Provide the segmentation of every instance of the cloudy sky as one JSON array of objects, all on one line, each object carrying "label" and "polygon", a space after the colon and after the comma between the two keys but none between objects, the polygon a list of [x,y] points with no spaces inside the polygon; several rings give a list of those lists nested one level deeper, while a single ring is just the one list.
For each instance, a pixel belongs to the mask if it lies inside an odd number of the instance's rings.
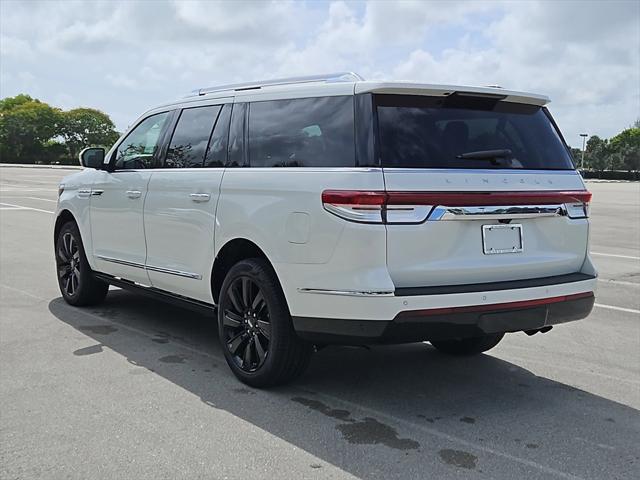
[{"label": "cloudy sky", "polygon": [[545,93],[553,99],[550,107],[569,143],[578,147],[580,132],[610,137],[634,122],[640,115],[640,1],[458,1],[354,2],[334,1],[237,2],[151,0],[114,2],[50,1],[41,2],[0,0],[0,97],[26,93],[65,109],[81,106],[96,107],[110,114],[119,129],[125,129],[141,112],[154,104],[181,96],[196,88],[223,83],[352,69],[368,79],[380,78],[469,85],[499,84],[506,88]]}]

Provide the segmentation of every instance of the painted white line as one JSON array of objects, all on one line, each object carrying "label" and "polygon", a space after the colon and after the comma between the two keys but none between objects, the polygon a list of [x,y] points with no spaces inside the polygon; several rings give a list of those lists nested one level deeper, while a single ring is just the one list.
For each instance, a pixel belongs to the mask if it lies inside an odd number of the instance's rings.
[{"label": "painted white line", "polygon": [[595,303],[594,306],[597,307],[601,308],[630,313],[640,314],[640,310],[633,309],[603,304]]},{"label": "painted white line", "polygon": [[0,210],[25,210],[21,207],[0,207]]},{"label": "painted white line", "polygon": [[31,199],[40,201],[44,201],[53,203],[57,203],[57,200],[53,200],[40,197],[27,196],[17,195],[5,195],[2,197],[7,198],[12,198],[27,199]]},{"label": "painted white line", "polygon": [[21,209],[24,210],[29,210],[52,214],[55,212],[53,211],[45,210],[31,207],[27,207],[25,206],[6,203],[0,203],[0,205],[8,207],[14,207],[15,210]]},{"label": "painted white line", "polygon": [[593,255],[602,256],[618,258],[632,259],[636,260],[640,260],[640,257],[634,256],[623,255],[615,254],[610,254],[598,252],[590,252],[592,256]]},{"label": "painted white line", "polygon": [[621,285],[630,286],[640,287],[640,283],[629,282],[625,281],[616,280],[612,279],[598,278],[598,280],[602,283],[609,283]]},{"label": "painted white line", "polygon": [[36,200],[44,201],[53,203],[57,203],[57,200],[45,199],[46,198],[36,197],[27,197],[25,198]]}]

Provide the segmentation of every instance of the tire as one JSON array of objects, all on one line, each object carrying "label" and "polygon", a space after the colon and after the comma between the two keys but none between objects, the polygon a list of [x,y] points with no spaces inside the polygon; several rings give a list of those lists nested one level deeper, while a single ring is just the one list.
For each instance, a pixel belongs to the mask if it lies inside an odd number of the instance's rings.
[{"label": "tire", "polygon": [[219,336],[228,365],[239,380],[253,387],[264,388],[286,383],[301,375],[309,365],[312,353],[312,345],[298,338],[293,328],[287,303],[275,273],[267,261],[257,258],[239,261],[228,272],[223,282],[219,296],[218,317]]},{"label": "tire", "polygon": [[501,341],[505,334],[503,333],[502,333],[476,337],[461,339],[434,341],[429,342],[438,350],[443,353],[459,356],[467,356],[476,355],[489,350],[497,345]]},{"label": "tire", "polygon": [[57,236],[55,244],[55,253],[57,277],[60,290],[65,302],[75,306],[86,306],[98,304],[103,301],[107,294],[109,285],[95,278],[86,257],[79,230],[75,222],[69,221],[62,226]]}]

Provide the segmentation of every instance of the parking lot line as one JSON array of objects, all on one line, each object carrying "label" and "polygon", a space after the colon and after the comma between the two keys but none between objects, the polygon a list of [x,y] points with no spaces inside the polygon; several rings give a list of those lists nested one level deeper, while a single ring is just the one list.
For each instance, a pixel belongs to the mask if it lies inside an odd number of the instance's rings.
[{"label": "parking lot line", "polygon": [[6,198],[10,198],[29,199],[41,201],[44,201],[53,203],[57,203],[57,200],[53,200],[40,197],[27,196],[19,195],[5,195],[2,197]]},{"label": "parking lot line", "polygon": [[631,259],[640,260],[640,257],[636,256],[632,256],[615,254],[610,254],[598,252],[589,252],[593,255],[610,257]]},{"label": "parking lot line", "polygon": [[36,208],[19,205],[0,202],[1,207],[2,206],[9,207],[14,207],[6,210],[29,210],[52,214],[55,212],[53,211],[45,210]]},{"label": "parking lot line", "polygon": [[594,306],[601,308],[614,310],[618,311],[631,313],[640,314],[640,310],[633,309],[603,304],[595,303]]}]

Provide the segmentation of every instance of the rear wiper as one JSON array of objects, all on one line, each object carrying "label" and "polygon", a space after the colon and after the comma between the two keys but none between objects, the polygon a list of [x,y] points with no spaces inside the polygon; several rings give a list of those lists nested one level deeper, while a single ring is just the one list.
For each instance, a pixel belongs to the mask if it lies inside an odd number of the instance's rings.
[{"label": "rear wiper", "polygon": [[461,159],[490,159],[507,158],[512,156],[512,151],[509,149],[497,149],[495,150],[487,150],[468,152],[457,155],[456,158]]}]

